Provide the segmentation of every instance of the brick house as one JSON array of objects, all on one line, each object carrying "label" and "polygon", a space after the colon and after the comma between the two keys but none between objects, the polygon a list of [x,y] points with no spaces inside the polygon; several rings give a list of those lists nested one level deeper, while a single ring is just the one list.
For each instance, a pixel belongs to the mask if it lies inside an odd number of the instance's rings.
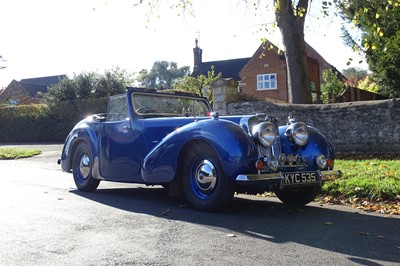
[{"label": "brick house", "polygon": [[45,94],[50,86],[55,84],[61,80],[68,77],[65,75],[58,75],[56,76],[51,76],[27,79],[23,79],[19,81],[13,80],[5,89],[0,92],[0,104],[7,104],[16,105],[21,104],[25,105],[34,104],[40,103],[42,99],[44,92]]},{"label": "brick house", "polygon": [[[284,102],[288,102],[288,97],[287,74],[286,63],[284,53],[276,46],[268,41],[266,43],[262,43],[252,57],[228,60],[206,62],[202,62],[202,49],[199,48],[196,39],[196,46],[193,50],[194,54],[194,67],[192,75],[195,76],[202,74],[206,75],[213,65],[216,74],[221,73],[223,78],[232,78],[242,84],[241,89],[242,93],[258,97],[268,98]],[[317,100],[319,97],[321,84],[323,81],[322,74],[324,69],[331,69],[335,71],[342,80],[346,78],[331,65],[314,49],[306,43],[310,87],[311,91],[317,94]]]}]

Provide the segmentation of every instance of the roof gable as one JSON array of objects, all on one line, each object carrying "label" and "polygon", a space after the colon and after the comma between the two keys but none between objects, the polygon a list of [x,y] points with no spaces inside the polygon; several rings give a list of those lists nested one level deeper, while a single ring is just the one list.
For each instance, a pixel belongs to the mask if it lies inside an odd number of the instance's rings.
[{"label": "roof gable", "polygon": [[276,56],[280,57],[278,58],[284,61],[285,57],[285,56],[282,50],[278,47],[269,41],[268,40],[264,42],[263,42],[255,52],[253,55],[243,67],[240,71],[239,74],[251,65],[254,61],[264,57],[268,55],[267,54],[271,55],[271,53],[276,53]]}]

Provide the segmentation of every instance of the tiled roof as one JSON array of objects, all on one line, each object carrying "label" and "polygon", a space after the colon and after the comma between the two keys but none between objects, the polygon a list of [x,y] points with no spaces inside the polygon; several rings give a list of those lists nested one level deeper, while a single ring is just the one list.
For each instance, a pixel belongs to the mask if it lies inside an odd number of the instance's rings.
[{"label": "tiled roof", "polygon": [[59,75],[55,76],[41,77],[37,78],[23,79],[19,82],[32,97],[36,97],[38,92],[42,92],[43,93],[47,92],[48,87],[49,87],[54,84],[67,77],[66,75]]},{"label": "tiled roof", "polygon": [[192,76],[198,76],[202,74],[206,76],[207,76],[208,71],[210,71],[212,66],[214,66],[214,69],[215,75],[222,74],[221,78],[232,78],[235,80],[239,81],[240,79],[239,74],[240,70],[244,67],[251,58],[242,58],[238,59],[235,59],[218,61],[202,62],[199,66],[195,67],[193,71]]}]

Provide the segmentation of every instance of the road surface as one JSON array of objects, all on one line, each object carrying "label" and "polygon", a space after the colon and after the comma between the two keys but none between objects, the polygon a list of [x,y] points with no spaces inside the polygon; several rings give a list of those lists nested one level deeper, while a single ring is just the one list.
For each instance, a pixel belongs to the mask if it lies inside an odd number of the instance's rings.
[{"label": "road surface", "polygon": [[139,185],[102,182],[95,193],[83,193],[76,190],[71,174],[63,173],[56,163],[61,151],[62,145],[36,145],[27,147],[41,149],[43,153],[32,158],[6,161],[0,159],[0,265],[214,265],[400,265],[400,218],[362,212],[348,207],[312,204],[302,209],[295,210],[285,207],[274,198],[238,195],[225,212],[212,214],[197,211],[188,206],[184,199],[169,198],[161,187],[147,187]]}]

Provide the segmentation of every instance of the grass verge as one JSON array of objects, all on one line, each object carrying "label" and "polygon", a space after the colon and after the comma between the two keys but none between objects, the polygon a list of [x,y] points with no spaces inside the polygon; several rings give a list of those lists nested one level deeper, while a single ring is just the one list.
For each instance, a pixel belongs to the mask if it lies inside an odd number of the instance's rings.
[{"label": "grass verge", "polygon": [[345,160],[335,160],[335,169],[339,169],[343,172],[343,176],[335,181],[325,183],[322,188],[323,195],[319,200],[327,203],[338,204],[349,204],[356,208],[368,211],[374,211],[384,213],[400,215],[400,160],[385,160],[377,159],[355,160],[347,159]]},{"label": "grass verge", "polygon": [[15,148],[6,147],[4,148],[0,148],[0,159],[7,160],[31,157],[37,155],[41,153],[41,151],[37,150],[31,150]]}]

